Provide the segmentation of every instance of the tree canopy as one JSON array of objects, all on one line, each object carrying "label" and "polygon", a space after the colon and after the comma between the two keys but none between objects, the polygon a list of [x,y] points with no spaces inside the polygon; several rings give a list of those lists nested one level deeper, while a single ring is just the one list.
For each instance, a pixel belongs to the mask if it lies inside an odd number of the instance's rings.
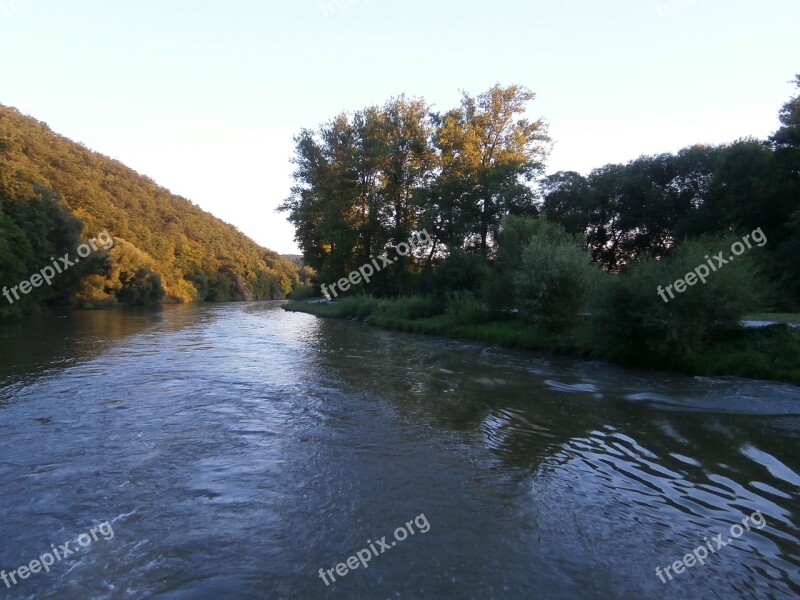
[{"label": "tree canopy", "polygon": [[318,282],[332,281],[366,263],[373,257],[408,239],[412,231],[425,229],[431,237],[431,245],[414,256],[402,257],[364,288],[376,294],[393,294],[408,291],[411,280],[438,259],[463,254],[488,257],[504,216],[534,210],[534,196],[528,183],[541,171],[549,140],[543,120],[526,120],[523,113],[535,94],[520,86],[496,86],[476,98],[464,93],[460,106],[444,113],[436,113],[422,100],[402,97],[348,115],[343,113],[316,131],[304,130],[296,138],[294,186],[291,195],[281,207],[296,228],[296,237],[307,264],[318,272]]}]

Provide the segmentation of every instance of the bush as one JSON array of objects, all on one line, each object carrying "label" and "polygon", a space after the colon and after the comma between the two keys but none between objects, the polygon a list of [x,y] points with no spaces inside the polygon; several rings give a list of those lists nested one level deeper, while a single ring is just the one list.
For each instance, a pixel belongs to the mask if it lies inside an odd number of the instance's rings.
[{"label": "bush", "polygon": [[519,307],[519,299],[516,293],[514,278],[520,271],[524,250],[534,238],[571,243],[576,247],[581,245],[583,238],[566,233],[563,227],[544,218],[509,216],[504,219],[498,238],[498,248],[495,259],[489,266],[483,279],[482,296],[490,308],[505,309]]},{"label": "bush", "polygon": [[424,279],[424,289],[442,292],[461,290],[467,290],[476,291],[480,290],[484,274],[485,261],[481,255],[469,253],[464,251],[453,249],[447,258],[437,263],[432,273]]},{"label": "bush", "polygon": [[523,250],[519,267],[513,278],[514,288],[521,314],[528,320],[541,324],[546,330],[563,331],[575,325],[592,288],[601,274],[598,267],[592,263],[589,254],[571,240],[564,237],[540,235],[533,237]]},{"label": "bush", "polygon": [[731,240],[686,241],[666,260],[647,259],[632,265],[608,286],[601,300],[598,314],[596,343],[607,356],[631,364],[650,364],[677,365],[686,358],[700,353],[707,344],[712,333],[724,328],[735,329],[743,316],[757,307],[764,288],[751,262],[743,256],[711,273],[704,285],[699,281],[683,293],[676,293],[674,298],[665,302],[657,291],[681,279],[700,265],[707,264],[705,257],[714,254],[713,248],[724,248]]}]

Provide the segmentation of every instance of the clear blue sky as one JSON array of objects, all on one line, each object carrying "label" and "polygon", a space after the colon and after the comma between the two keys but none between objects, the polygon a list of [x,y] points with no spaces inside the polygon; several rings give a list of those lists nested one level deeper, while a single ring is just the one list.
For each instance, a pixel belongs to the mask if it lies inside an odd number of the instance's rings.
[{"label": "clear blue sky", "polygon": [[442,110],[458,104],[460,89],[476,95],[496,83],[525,85],[539,94],[529,113],[548,121],[555,146],[546,170],[588,170],[601,165],[700,143],[721,143],[745,136],[765,137],[778,127],[777,110],[794,92],[790,82],[800,70],[800,1],[682,0],[573,0],[331,0],[217,0],[0,0],[0,101],[44,121],[56,131],[123,162],[233,224],[260,243],[281,252],[295,252],[292,227],[273,209],[289,194],[293,136],[303,127],[314,127],[343,111],[353,111],[403,93],[422,97]]}]

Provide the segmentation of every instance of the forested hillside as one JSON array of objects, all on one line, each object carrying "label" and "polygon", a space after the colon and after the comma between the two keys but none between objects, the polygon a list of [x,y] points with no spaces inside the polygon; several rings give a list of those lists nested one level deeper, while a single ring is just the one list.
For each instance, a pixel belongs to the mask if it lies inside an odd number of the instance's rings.
[{"label": "forested hillside", "polygon": [[51,285],[39,287],[15,303],[0,302],[0,317],[14,315],[41,304],[75,304],[101,306],[119,302],[137,304],[207,300],[271,299],[284,297],[298,280],[297,267],[274,252],[262,248],[233,227],[122,164],[52,132],[46,124],[21,114],[18,110],[0,105],[0,285],[12,287],[52,262],[51,257],[72,253],[81,243],[106,230],[115,242],[111,250],[98,252],[53,280]]}]

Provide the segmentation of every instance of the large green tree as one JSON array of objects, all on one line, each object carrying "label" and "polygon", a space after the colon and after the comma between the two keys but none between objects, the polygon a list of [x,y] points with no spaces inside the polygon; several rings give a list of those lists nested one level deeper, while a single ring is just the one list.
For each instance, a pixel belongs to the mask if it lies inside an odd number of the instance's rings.
[{"label": "large green tree", "polygon": [[459,256],[474,254],[485,259],[490,254],[503,216],[534,211],[534,196],[529,182],[541,170],[548,140],[542,120],[527,121],[522,114],[535,95],[521,86],[495,87],[475,98],[465,94],[459,107],[443,114],[433,113],[423,100],[398,97],[379,107],[370,107],[350,115],[342,114],[316,131],[304,130],[296,137],[294,185],[290,196],[280,207],[296,227],[296,237],[306,263],[317,272],[316,283],[333,282],[408,239],[413,231],[424,229],[431,235],[432,244],[410,256],[401,256],[364,286],[370,292],[386,295],[406,292],[423,269],[431,270],[435,261],[446,257],[455,265]]},{"label": "large green tree", "polygon": [[[315,132],[305,129],[296,139],[294,186],[291,195],[280,207],[296,227],[296,239],[303,252],[305,263],[316,271],[318,282],[334,281],[409,237],[419,227],[420,199],[436,171],[438,163],[432,144],[432,120],[425,102],[399,97],[380,107],[369,107],[351,116],[341,115]],[[405,273],[413,268],[413,257],[395,262],[388,272],[379,274],[371,285],[383,292],[388,280],[402,281]]]},{"label": "large green tree", "polygon": [[[785,229],[786,237],[778,243],[775,249],[775,268],[779,275],[781,286],[786,291],[795,307],[800,307],[800,242],[800,93],[784,103],[779,115],[782,126],[773,136],[771,140],[775,147],[778,173],[784,183],[783,196],[788,201],[795,200],[791,215],[787,220]],[[796,86],[800,92],[800,74],[795,77]]]},{"label": "large green tree", "polygon": [[534,211],[534,196],[529,182],[542,171],[550,140],[544,120],[530,120],[524,117],[529,103],[535,99],[535,94],[525,87],[514,85],[505,87],[498,85],[475,97],[464,93],[460,107],[437,116],[436,146],[440,154],[442,167],[426,204],[424,222],[431,225],[433,235],[449,248],[480,252],[484,257],[488,256],[498,233],[502,219],[508,214],[524,214]]}]

